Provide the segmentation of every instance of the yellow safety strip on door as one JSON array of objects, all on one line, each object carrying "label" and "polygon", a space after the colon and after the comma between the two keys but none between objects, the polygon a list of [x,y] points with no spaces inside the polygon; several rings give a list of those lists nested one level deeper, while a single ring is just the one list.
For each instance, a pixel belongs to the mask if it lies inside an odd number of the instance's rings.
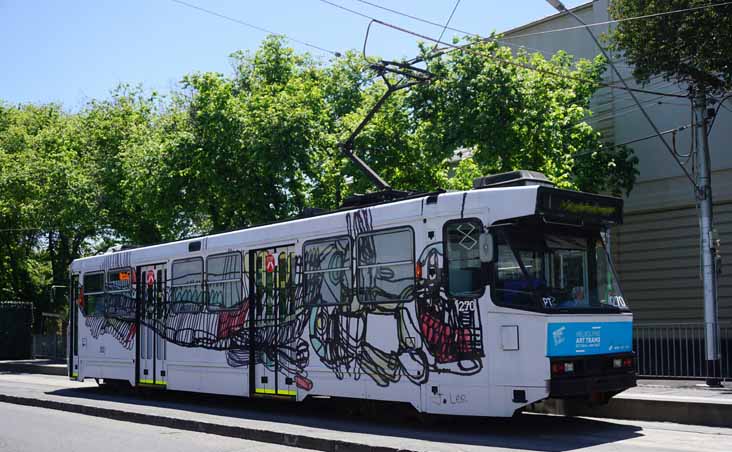
[{"label": "yellow safety strip on door", "polygon": [[281,395],[290,396],[296,396],[296,390],[279,390],[275,391],[274,389],[262,388],[256,388],[254,393],[263,394]]},{"label": "yellow safety strip on door", "polygon": [[142,379],[138,381],[140,384],[153,385],[162,385],[164,386],[168,384],[165,382],[155,382],[152,380],[144,380]]},{"label": "yellow safety strip on door", "polygon": [[275,394],[275,390],[274,389],[260,388],[256,388],[255,391],[256,393],[269,394]]}]

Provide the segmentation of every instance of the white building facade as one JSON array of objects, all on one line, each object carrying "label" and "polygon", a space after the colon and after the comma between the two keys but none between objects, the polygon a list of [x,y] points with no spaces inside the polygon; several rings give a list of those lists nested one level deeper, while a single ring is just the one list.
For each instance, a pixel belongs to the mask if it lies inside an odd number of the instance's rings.
[{"label": "white building facade", "polygon": [[[644,323],[682,323],[703,321],[703,296],[700,266],[698,215],[692,185],[659,139],[653,138],[630,144],[639,160],[639,174],[635,187],[625,201],[625,224],[615,229],[612,236],[618,270],[625,294],[635,313],[636,321]],[[721,239],[723,256],[732,242],[732,130],[732,101],[728,101],[719,113],[709,136],[714,206],[714,225]],[[516,49],[524,47],[529,51],[543,51],[547,57],[559,50],[564,50],[578,58],[593,58],[600,52],[584,28],[552,32],[547,31],[579,26],[578,21],[566,14],[556,14],[505,32],[502,41]],[[653,135],[653,130],[627,92],[621,90],[601,89],[595,96],[592,104],[593,116],[588,121],[606,137],[607,141],[618,144]],[[659,129],[665,131],[691,123],[691,103],[685,99],[639,94],[639,99]],[[732,267],[728,258],[719,279],[718,302],[720,322],[732,322]],[[589,24],[609,21],[608,0],[595,0],[573,8],[573,12]],[[688,95],[684,87],[658,77],[642,88],[667,93]],[[676,133],[677,152],[689,154],[692,132],[690,127]],[[631,86],[635,86],[628,63],[622,60],[615,63]],[[610,25],[592,26],[596,34],[608,32]],[[609,69],[604,76],[608,82],[620,84]],[[665,136],[671,144],[672,134]],[[686,166],[691,173],[691,161]]]}]

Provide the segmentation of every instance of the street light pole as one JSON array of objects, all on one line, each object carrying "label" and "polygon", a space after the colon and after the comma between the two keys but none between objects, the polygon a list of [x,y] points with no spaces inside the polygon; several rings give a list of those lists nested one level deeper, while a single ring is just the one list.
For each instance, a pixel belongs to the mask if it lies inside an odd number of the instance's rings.
[{"label": "street light pole", "polygon": [[[696,148],[698,160],[699,175],[697,181],[690,178],[694,185],[695,193],[700,209],[700,221],[702,264],[702,271],[704,287],[704,305],[707,376],[706,381],[707,385],[721,387],[721,380],[719,376],[720,363],[717,302],[717,273],[715,267],[716,242],[713,237],[712,218],[712,203],[710,157],[707,136],[706,98],[704,91],[700,88],[695,101],[695,111],[698,127]],[[687,176],[688,172],[683,166],[640,102],[631,90],[602,45],[587,24],[573,12],[565,7],[560,0],[547,0],[557,11],[568,14],[584,26],[616,75],[659,138],[670,152]]]}]

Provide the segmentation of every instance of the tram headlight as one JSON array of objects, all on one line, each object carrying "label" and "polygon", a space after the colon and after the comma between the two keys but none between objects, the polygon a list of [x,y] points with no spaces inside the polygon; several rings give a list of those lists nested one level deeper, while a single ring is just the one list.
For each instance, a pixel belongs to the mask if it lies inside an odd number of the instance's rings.
[{"label": "tram headlight", "polygon": [[553,375],[560,375],[574,372],[574,362],[554,362],[551,366],[551,370]]},{"label": "tram headlight", "polygon": [[558,363],[556,362],[551,365],[552,374],[556,375],[560,375],[564,373],[564,363]]},{"label": "tram headlight", "polygon": [[614,360],[613,358],[613,368],[619,368],[623,367],[623,359],[619,358],[615,358]]}]

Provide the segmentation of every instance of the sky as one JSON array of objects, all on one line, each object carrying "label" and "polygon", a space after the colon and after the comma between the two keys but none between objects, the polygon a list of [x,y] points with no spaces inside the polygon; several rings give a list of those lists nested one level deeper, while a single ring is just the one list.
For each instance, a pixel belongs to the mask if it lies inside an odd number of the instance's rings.
[{"label": "sky", "polygon": [[[11,104],[58,102],[68,111],[78,111],[88,100],[107,98],[111,90],[120,83],[140,84],[147,89],[165,92],[175,89],[183,76],[196,71],[231,73],[229,55],[236,50],[255,50],[268,34],[170,0],[67,0],[63,1],[21,0],[0,0],[0,100]],[[317,0],[184,0],[190,4],[330,50],[342,53],[349,49],[361,49],[369,20]],[[450,23],[451,27],[482,35],[507,30],[555,13],[545,0],[461,0]],[[389,59],[416,56],[416,37],[376,25],[371,28],[367,53]],[[368,0],[372,2],[438,23],[446,22],[457,0]],[[353,0],[329,0],[378,19],[437,38],[442,30],[438,27],[426,24]],[[333,55],[290,41],[291,45],[299,52],[307,51],[327,62]],[[568,8],[582,3],[586,0],[564,0]],[[459,34],[448,30],[443,41]]]}]

